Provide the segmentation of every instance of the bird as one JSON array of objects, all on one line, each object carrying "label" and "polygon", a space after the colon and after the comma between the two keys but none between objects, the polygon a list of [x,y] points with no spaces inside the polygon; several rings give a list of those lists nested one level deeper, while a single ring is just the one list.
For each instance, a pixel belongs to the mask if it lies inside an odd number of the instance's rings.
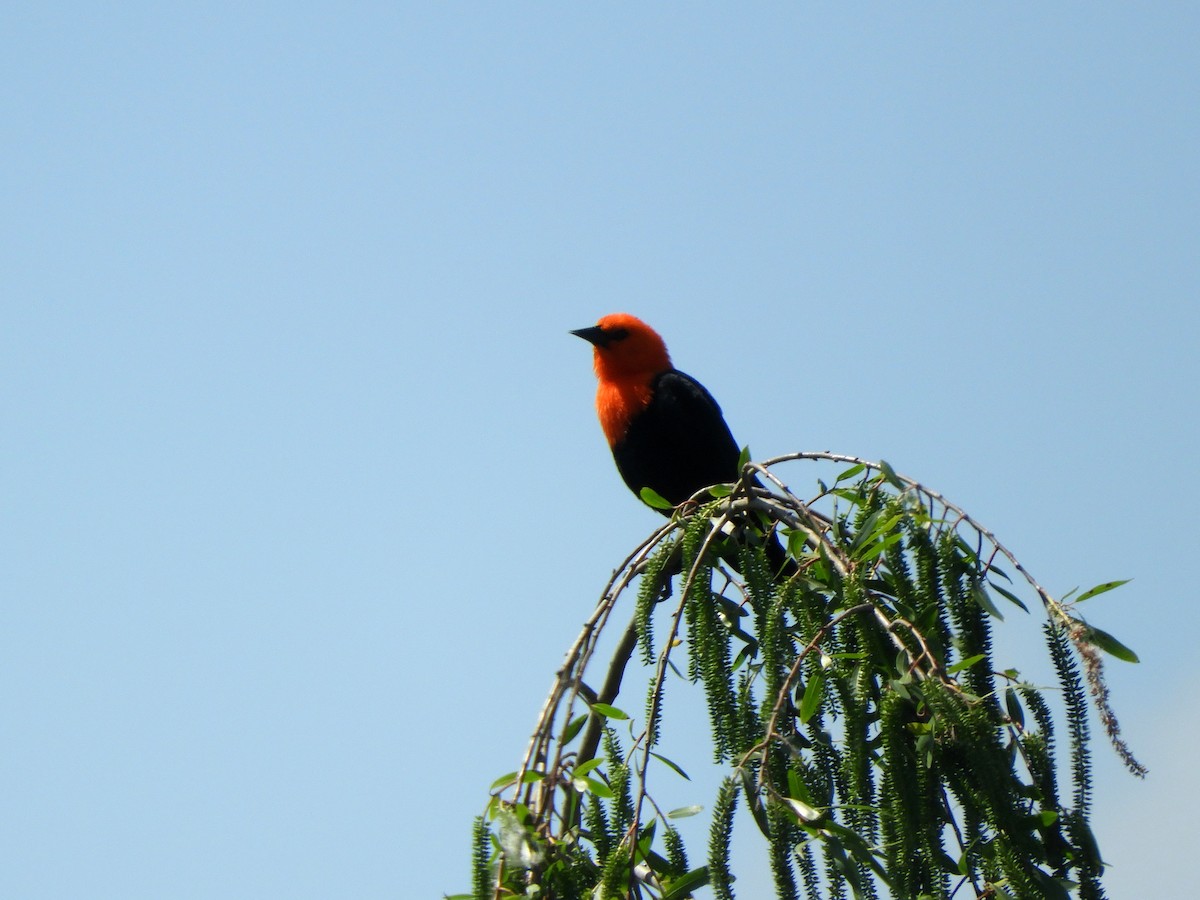
[{"label": "bird", "polygon": [[[601,316],[596,325],[570,332],[593,345],[594,368],[597,379],[596,407],[600,423],[620,476],[636,496],[647,486],[675,508],[712,485],[736,482],[740,477],[741,451],[716,400],[698,380],[674,367],[662,337],[642,320],[626,312]],[[795,568],[773,533],[766,545],[769,563],[776,574],[790,574]]]}]

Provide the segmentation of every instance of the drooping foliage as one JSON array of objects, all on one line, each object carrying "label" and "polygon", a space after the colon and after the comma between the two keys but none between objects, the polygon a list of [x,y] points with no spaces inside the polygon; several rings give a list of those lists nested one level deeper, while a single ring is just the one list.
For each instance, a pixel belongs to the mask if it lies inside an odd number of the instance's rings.
[{"label": "drooping foliage", "polygon": [[[761,464],[748,463],[740,483],[716,489],[717,501],[683,508],[621,565],[559,672],[520,770],[497,781],[485,815],[475,825],[473,898],[686,898],[701,889],[720,899],[736,896],[730,845],[735,824],[761,832],[779,898],[1102,898],[1103,864],[1089,826],[1092,798],[1088,693],[1116,750],[1136,776],[1145,773],[1122,741],[1108,699],[1098,649],[1133,662],[1137,658],[1112,636],[1081,621],[1076,606],[1053,599],[988,531],[940,495],[880,464],[827,454],[798,454]],[[665,813],[655,801],[651,781],[680,767],[657,752],[671,718],[665,690],[700,689],[708,711],[712,756],[727,771],[711,801],[707,847],[688,848],[672,819],[698,812],[698,805]],[[1046,691],[996,662],[993,633],[1009,603],[1028,612],[1027,598],[1043,608],[1048,652],[1058,683]],[[585,681],[599,639],[618,604],[637,588],[630,619],[598,688]],[[784,487],[776,470],[800,460],[839,463],[844,469],[804,502]],[[786,577],[773,574],[762,546],[772,530],[783,539],[797,569]],[[645,676],[645,698],[616,704],[636,646]],[[1110,581],[1076,598],[1075,604],[1122,583]],[[640,721],[623,711],[641,707]]]}]

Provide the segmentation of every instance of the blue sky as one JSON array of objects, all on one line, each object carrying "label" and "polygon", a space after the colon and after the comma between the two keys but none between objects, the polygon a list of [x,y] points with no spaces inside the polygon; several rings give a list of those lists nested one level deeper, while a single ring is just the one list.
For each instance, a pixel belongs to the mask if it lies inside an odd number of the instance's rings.
[{"label": "blue sky", "polygon": [[1192,664],[1195,479],[1183,457],[1197,445],[1200,152],[1200,13],[1188,4],[862,7],[449,4],[44,4],[0,13],[2,239],[0,617],[3,738],[0,893],[7,897],[428,897],[467,888],[467,833],[494,776],[514,768],[555,669],[614,566],[658,523],[620,484],[593,416],[589,348],[566,333],[615,310],[637,313],[665,334],[677,365],[704,380],[756,456],[825,449],[880,459],[946,493],[991,527],[1053,593],[1118,577],[1135,579],[1084,612],[1142,653],[1143,665],[1110,664],[1114,703],[1151,779],[1136,783],[1099,744],[1096,824],[1115,896],[1184,896],[1191,821],[1199,679]]}]

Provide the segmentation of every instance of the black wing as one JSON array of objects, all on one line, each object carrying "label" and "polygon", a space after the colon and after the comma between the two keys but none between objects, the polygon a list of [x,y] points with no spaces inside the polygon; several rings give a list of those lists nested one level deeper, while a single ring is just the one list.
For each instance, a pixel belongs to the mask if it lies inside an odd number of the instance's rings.
[{"label": "black wing", "polygon": [[613,449],[614,458],[625,483],[637,494],[647,485],[673,504],[679,504],[704,487],[737,480],[740,451],[714,398],[698,381],[679,371],[669,370],[656,376],[652,382],[652,398],[646,409],[632,420],[624,437]]}]

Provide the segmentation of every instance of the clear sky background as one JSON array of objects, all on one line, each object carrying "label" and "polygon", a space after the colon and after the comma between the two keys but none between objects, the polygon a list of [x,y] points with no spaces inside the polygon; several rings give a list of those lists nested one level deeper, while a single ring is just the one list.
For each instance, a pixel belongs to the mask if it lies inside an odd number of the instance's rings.
[{"label": "clear sky background", "polygon": [[879,458],[945,492],[992,528],[1053,593],[1122,577],[1134,583],[1089,603],[1084,614],[1140,651],[1142,666],[1110,662],[1113,698],[1132,748],[1153,771],[1139,783],[1097,742],[1096,824],[1114,898],[1192,893],[1198,692],[1194,654],[1200,291],[1200,12],[1194,4],[874,5],[846,11],[789,4],[9,4],[0,16],[0,416],[0,741],[0,896],[15,898],[222,898],[431,897],[468,888],[468,829],[494,776],[515,768],[555,670],[613,567],[660,521],[620,484],[593,416],[590,349],[567,332],[618,309],[639,314],[665,334],[677,365],[706,382],[755,456],[824,449]]}]

